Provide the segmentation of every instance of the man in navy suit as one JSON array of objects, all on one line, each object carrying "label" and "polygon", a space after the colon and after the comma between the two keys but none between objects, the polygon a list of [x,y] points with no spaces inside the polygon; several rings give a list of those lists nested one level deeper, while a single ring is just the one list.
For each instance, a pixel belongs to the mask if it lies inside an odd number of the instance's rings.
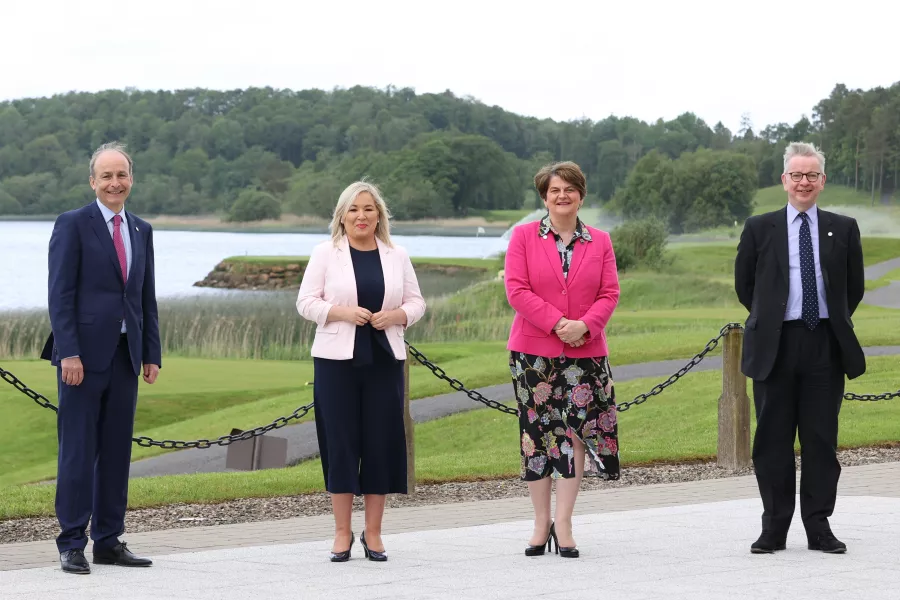
[{"label": "man in navy suit", "polygon": [[90,159],[90,184],[96,194],[96,202],[57,217],[49,245],[49,310],[52,332],[42,355],[58,368],[58,470],[55,508],[62,532],[57,539],[62,571],[81,574],[91,573],[83,551],[87,544],[86,529],[90,520],[94,563],[127,566],[150,566],[152,561],[134,556],[118,538],[124,531],[133,429],[139,376],[149,385],[155,382],[162,362],[155,291],[152,231],[149,224],[123,209],[133,183],[132,161],[122,144],[112,143],[102,145]]}]

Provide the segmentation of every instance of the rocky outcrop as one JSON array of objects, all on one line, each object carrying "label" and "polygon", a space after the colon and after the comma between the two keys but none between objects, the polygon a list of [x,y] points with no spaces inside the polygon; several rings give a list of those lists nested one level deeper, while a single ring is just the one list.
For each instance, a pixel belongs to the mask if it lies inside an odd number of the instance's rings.
[{"label": "rocky outcrop", "polygon": [[195,287],[207,287],[229,289],[262,290],[295,289],[299,287],[306,263],[297,262],[284,264],[246,263],[248,262],[223,260],[202,280],[195,283]]}]

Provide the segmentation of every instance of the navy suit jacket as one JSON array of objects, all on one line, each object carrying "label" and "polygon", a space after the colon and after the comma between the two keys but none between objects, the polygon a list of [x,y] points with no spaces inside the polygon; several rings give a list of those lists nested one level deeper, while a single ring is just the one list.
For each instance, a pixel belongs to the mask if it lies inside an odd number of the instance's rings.
[{"label": "navy suit jacket", "polygon": [[62,358],[80,356],[85,371],[100,372],[110,367],[121,335],[122,318],[126,323],[128,347],[135,376],[140,375],[142,363],[161,365],[161,354],[155,286],[152,229],[148,223],[126,211],[132,254],[131,266],[127,282],[123,281],[121,270],[112,239],[99,207],[94,202],[84,207],[64,213],[57,218],[49,244],[49,313],[52,330],[41,356],[57,366]]}]

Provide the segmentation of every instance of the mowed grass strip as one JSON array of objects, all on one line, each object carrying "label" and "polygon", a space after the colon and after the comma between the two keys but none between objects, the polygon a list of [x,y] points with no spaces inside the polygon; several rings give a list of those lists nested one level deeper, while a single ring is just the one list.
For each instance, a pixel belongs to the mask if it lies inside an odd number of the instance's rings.
[{"label": "mowed grass strip", "polygon": [[[291,414],[298,407],[312,402],[313,362],[308,361],[219,360],[170,357],[164,360],[164,368],[156,385],[141,384],[136,434],[161,439],[211,439],[229,433],[232,428],[248,429],[271,422],[275,418]],[[747,316],[744,308],[703,308],[663,310],[617,310],[608,330],[612,365],[691,357],[703,349],[726,322],[742,322]],[[9,385],[0,386],[0,436],[16,442],[0,456],[0,485],[23,483],[54,477],[55,473],[56,437],[54,412],[41,409]],[[437,344],[419,343],[413,344],[433,362],[471,389],[510,381],[505,340],[483,342],[464,342]],[[900,345],[900,311],[863,305],[854,316],[855,330],[864,346]],[[3,362],[3,367],[17,375],[24,382],[56,403],[55,370],[44,361]],[[413,399],[449,393],[451,388],[414,360],[411,364],[411,395]],[[162,448],[134,448],[135,460],[165,452]],[[717,346],[710,355],[721,352]]]},{"label": "mowed grass strip", "polygon": [[[629,465],[709,459],[715,457],[717,440],[717,404],[722,385],[720,372],[689,373],[670,389],[640,405],[619,414],[619,438],[625,478]],[[514,477],[519,474],[519,439],[517,418],[489,409],[479,409],[416,425],[416,475],[419,483]],[[214,503],[236,498],[290,495],[323,491],[321,464],[317,459],[289,468],[262,471],[138,478],[131,480],[129,506],[135,508],[177,503]],[[900,418],[900,400],[876,402],[844,402],[841,414],[840,447],[855,447],[897,442],[896,424]],[[0,491],[0,519],[53,514],[54,485],[17,485]],[[848,390],[858,393],[875,393],[900,387],[900,370],[895,357],[870,358],[868,371],[863,377],[848,383]],[[617,384],[616,393],[620,403],[650,389],[659,380],[646,378]]]}]

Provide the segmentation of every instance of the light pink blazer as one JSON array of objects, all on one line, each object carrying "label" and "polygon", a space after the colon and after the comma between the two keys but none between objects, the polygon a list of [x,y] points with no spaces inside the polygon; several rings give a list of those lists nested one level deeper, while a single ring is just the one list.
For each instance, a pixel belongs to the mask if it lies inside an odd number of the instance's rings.
[{"label": "light pink blazer", "polygon": [[[334,306],[358,306],[355,276],[347,239],[343,236],[336,247],[331,239],[315,246],[302,279],[296,303],[297,310],[302,317],[318,324],[310,354],[314,357],[338,360],[348,360],[353,358],[356,324],[340,321],[326,322],[329,310]],[[376,239],[384,276],[385,292],[382,310],[403,309],[407,316],[407,328],[424,316],[426,306],[420,290],[412,264],[405,249],[398,246],[390,247]],[[404,326],[398,325],[386,328],[386,336],[397,360],[405,360]]]},{"label": "light pink blazer", "polygon": [[[536,221],[518,226],[513,230],[506,254],[504,278],[508,301],[516,312],[511,328],[507,349],[550,358],[562,355],[575,358],[609,356],[605,328],[617,305],[620,292],[615,258],[609,233],[586,226],[593,240],[589,242],[576,242],[567,280],[563,277],[561,261],[553,234],[541,237],[538,233],[540,223]],[[588,329],[588,342],[576,349],[563,343],[552,329],[561,317],[583,321]]]}]

